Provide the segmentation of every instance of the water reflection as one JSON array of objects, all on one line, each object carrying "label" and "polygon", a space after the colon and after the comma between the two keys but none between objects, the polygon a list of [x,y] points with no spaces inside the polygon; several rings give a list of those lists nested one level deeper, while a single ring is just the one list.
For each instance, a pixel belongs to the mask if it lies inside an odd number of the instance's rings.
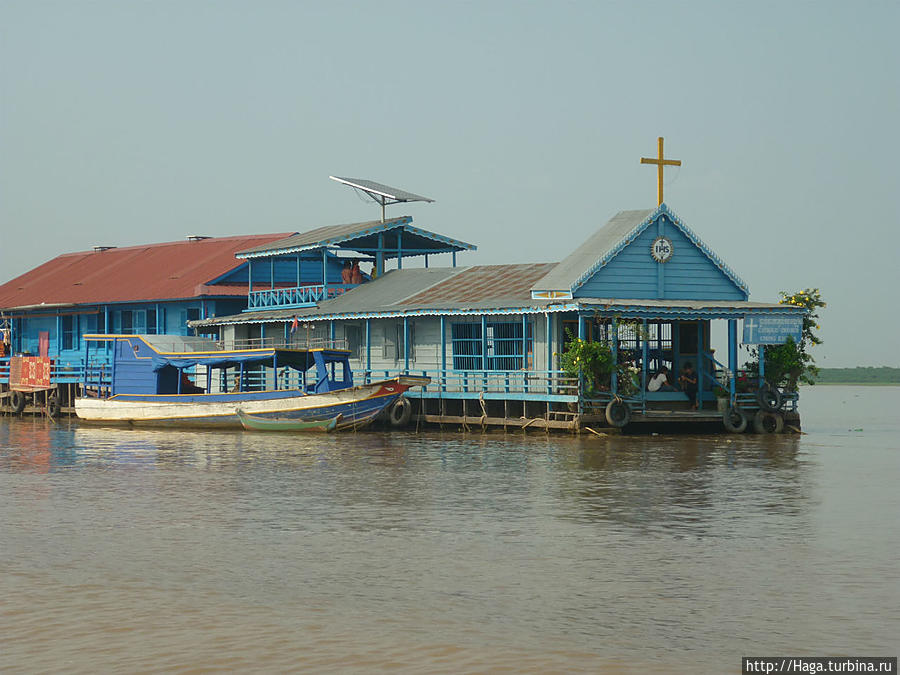
[{"label": "water reflection", "polygon": [[59,670],[61,664],[79,664],[83,672],[113,670],[201,670],[213,664],[224,670],[388,670],[397,672],[522,670],[595,672],[636,662],[662,672],[734,670],[744,653],[818,653],[822,644],[840,653],[886,653],[897,633],[897,490],[896,422],[887,433],[847,434],[854,424],[822,415],[827,431],[803,436],[550,436],[538,433],[381,433],[289,435],[163,431],[89,427],[31,419],[0,419],[0,632],[17,651],[0,650],[0,667]]}]

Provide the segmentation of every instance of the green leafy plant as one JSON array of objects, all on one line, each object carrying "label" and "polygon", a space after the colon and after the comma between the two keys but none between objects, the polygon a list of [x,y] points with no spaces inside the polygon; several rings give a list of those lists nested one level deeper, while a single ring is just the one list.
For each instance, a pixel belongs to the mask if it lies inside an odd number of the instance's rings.
[{"label": "green leafy plant", "polygon": [[559,355],[561,369],[569,376],[581,378],[584,384],[585,394],[590,396],[604,389],[608,389],[614,364],[610,345],[604,341],[598,342],[591,342],[574,336],[567,330],[568,343],[566,350]]},{"label": "green leafy plant", "polygon": [[[768,346],[764,349],[765,357],[765,380],[775,386],[782,387],[788,391],[796,391],[799,383],[814,384],[819,371],[815,364],[815,360],[810,352],[810,348],[823,343],[814,331],[820,330],[818,309],[826,307],[818,288],[813,288],[790,294],[782,290],[780,304],[804,307],[807,311],[803,318],[800,343],[790,339],[783,344]],[[743,367],[758,377],[759,369],[759,352],[757,347],[751,351],[751,359]]]},{"label": "green leafy plant", "polygon": [[581,378],[584,386],[584,394],[590,398],[603,391],[609,391],[613,373],[616,372],[618,393],[628,396],[637,392],[639,388],[639,373],[633,365],[625,363],[617,364],[613,358],[612,349],[608,341],[588,341],[574,336],[567,330],[568,343],[565,351],[558,355],[561,369],[569,376]]}]

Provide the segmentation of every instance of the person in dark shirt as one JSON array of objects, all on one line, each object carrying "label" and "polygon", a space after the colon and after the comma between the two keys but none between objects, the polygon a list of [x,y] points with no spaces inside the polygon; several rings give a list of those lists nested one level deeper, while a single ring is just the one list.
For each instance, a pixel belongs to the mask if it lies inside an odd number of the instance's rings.
[{"label": "person in dark shirt", "polygon": [[682,389],[689,399],[692,409],[698,409],[697,393],[698,389],[698,379],[692,365],[689,361],[685,365],[679,378],[679,383]]}]

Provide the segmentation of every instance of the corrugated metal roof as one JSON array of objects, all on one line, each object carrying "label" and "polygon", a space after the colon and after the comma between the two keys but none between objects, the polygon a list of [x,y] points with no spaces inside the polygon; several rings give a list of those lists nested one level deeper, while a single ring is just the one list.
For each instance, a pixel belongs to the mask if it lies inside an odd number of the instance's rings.
[{"label": "corrugated metal roof", "polygon": [[462,272],[441,284],[423,291],[403,303],[414,306],[463,306],[486,303],[501,306],[525,302],[530,303],[531,298],[530,290],[535,281],[546,275],[557,266],[555,263],[480,266],[464,268]]},{"label": "corrugated metal roof", "polygon": [[630,233],[646,221],[656,209],[622,211],[617,214],[583,243],[546,275],[535,283],[531,290],[542,291],[570,291],[585,271],[589,269],[611,251]]},{"label": "corrugated metal roof", "polygon": [[[409,215],[383,221],[379,220],[348,224],[321,227],[307,232],[297,233],[282,240],[240,251],[237,256],[250,258],[292,253],[313,248],[338,245],[351,250],[372,249],[377,248],[379,232],[383,235],[386,248],[397,248],[397,232],[402,231],[402,248],[409,250],[420,249],[428,249],[438,251],[459,250],[476,250],[476,246],[411,226],[412,219]],[[397,257],[391,255],[386,252],[386,257]]]},{"label": "corrugated metal roof", "polygon": [[368,316],[413,313],[428,313],[506,310],[530,308],[534,311],[546,309],[552,302],[531,300],[530,289],[534,281],[547,273],[554,263],[546,264],[528,264],[393,270],[373,282],[366,283],[316,307],[255,312],[248,312],[229,317],[220,317],[191,324],[196,325],[283,321],[295,316],[302,318],[364,315]]},{"label": "corrugated metal roof", "polygon": [[43,304],[91,304],[185,298],[207,295],[236,296],[246,295],[246,286],[205,286],[209,282],[244,263],[234,258],[237,251],[284,238],[284,233],[211,238],[194,241],[182,241],[63,254],[0,286],[0,307],[7,309]]}]

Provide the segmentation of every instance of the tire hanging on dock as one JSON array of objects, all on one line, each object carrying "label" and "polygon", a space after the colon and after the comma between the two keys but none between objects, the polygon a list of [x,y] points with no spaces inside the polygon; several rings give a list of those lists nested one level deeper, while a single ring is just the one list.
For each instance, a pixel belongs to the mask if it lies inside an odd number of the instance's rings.
[{"label": "tire hanging on dock", "polygon": [[607,421],[612,427],[623,428],[630,422],[631,414],[630,408],[625,401],[617,397],[608,403],[605,410],[605,416]]},{"label": "tire hanging on dock", "polygon": [[766,382],[760,388],[757,393],[757,401],[761,409],[768,412],[776,412],[781,409],[784,402],[783,396],[778,388]]},{"label": "tire hanging on dock", "polygon": [[762,410],[756,413],[753,423],[754,431],[759,434],[776,434],[783,432],[784,421],[783,417],[780,413]]},{"label": "tire hanging on dock", "polygon": [[723,424],[726,430],[732,433],[743,433],[746,429],[748,425],[748,419],[746,415],[741,409],[731,405],[723,416]]},{"label": "tire hanging on dock", "polygon": [[410,421],[412,413],[412,407],[410,401],[401,395],[390,408],[388,414],[388,419],[391,426],[397,428],[405,427]]},{"label": "tire hanging on dock", "polygon": [[25,394],[20,391],[12,391],[10,395],[10,404],[14,414],[19,414],[23,412],[26,402]]}]

